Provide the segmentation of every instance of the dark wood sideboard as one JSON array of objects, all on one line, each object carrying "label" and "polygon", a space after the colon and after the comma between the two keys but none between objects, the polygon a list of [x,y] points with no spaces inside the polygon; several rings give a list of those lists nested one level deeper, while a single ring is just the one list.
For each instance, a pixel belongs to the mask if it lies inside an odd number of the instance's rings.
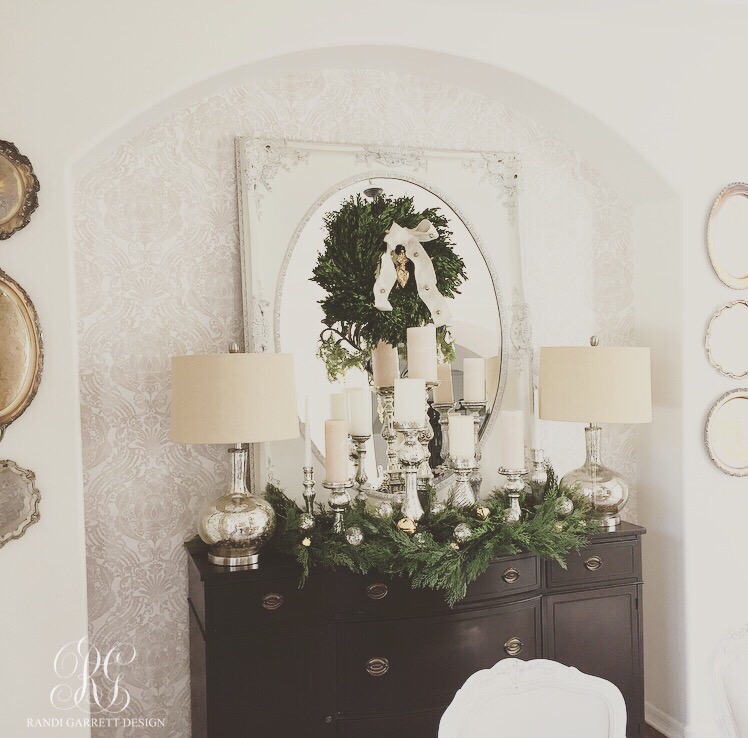
[{"label": "dark wood sideboard", "polygon": [[209,564],[202,542],[188,542],[190,633],[193,738],[298,738],[436,738],[440,716],[468,675],[511,655],[522,659],[549,658],[612,681],[624,694],[628,712],[627,738],[641,738],[644,722],[642,631],[641,527],[625,523],[614,531],[596,535],[581,553],[569,555],[567,569],[529,554],[497,559],[485,574],[471,585],[466,598],[450,610],[438,592],[412,590],[406,581],[373,574],[362,576],[345,571],[313,573],[304,588],[298,589],[299,569],[294,562],[264,553],[259,570],[231,570]]}]

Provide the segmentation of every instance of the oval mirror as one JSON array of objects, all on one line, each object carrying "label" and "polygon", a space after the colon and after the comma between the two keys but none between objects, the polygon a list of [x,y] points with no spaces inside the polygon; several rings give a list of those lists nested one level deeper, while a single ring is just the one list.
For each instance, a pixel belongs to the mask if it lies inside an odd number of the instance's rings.
[{"label": "oval mirror", "polygon": [[707,245],[709,257],[717,276],[728,286],[734,289],[748,289],[748,183],[732,183],[722,190],[715,200],[709,216],[707,228]]},{"label": "oval mirror", "polygon": [[748,389],[741,388],[729,392],[719,398],[710,411],[706,424],[705,439],[708,452],[713,461],[723,472],[735,476],[748,476]]},{"label": "oval mirror", "polygon": [[39,520],[39,507],[41,495],[36,486],[34,473],[20,467],[10,460],[0,460],[0,548],[5,545],[8,541],[19,538],[23,535],[28,527]]},{"label": "oval mirror", "polygon": [[2,349],[0,353],[0,437],[1,439],[7,426],[19,417],[31,403],[37,391],[41,376],[43,360],[42,336],[36,312],[32,302],[21,286],[0,269],[0,345]]},{"label": "oval mirror", "polygon": [[708,359],[714,368],[726,376],[737,379],[748,376],[748,301],[738,300],[723,305],[712,317],[707,328],[705,344]]},{"label": "oval mirror", "polygon": [[[341,188],[325,198],[310,214],[291,245],[279,282],[276,303],[276,350],[294,354],[296,358],[299,408],[300,418],[304,417],[304,401],[309,398],[311,417],[322,418],[334,417],[333,397],[348,387],[369,387],[369,378],[362,369],[350,370],[343,381],[330,382],[325,365],[318,353],[323,314],[320,302],[326,294],[318,284],[310,279],[319,254],[324,246],[326,214],[337,210],[350,196],[383,191],[388,197],[412,196],[415,209],[437,208],[448,218],[453,242],[464,262],[468,280],[450,302],[452,320],[449,327],[455,350],[452,372],[453,395],[456,400],[462,397],[464,358],[486,358],[486,375],[488,411],[482,421],[481,436],[489,431],[497,415],[490,410],[498,406],[503,346],[501,304],[498,280],[483,245],[454,205],[419,184],[400,178],[372,177]],[[366,458],[369,480],[377,477],[378,467],[387,465],[386,444],[382,437],[376,396],[372,395],[374,427]],[[431,465],[435,470],[440,466],[440,447],[441,431],[436,415],[432,420],[436,440],[433,445]],[[312,441],[319,458],[324,461],[321,451],[324,447],[323,424],[317,422],[312,428]],[[449,473],[436,481],[446,481]]]}]

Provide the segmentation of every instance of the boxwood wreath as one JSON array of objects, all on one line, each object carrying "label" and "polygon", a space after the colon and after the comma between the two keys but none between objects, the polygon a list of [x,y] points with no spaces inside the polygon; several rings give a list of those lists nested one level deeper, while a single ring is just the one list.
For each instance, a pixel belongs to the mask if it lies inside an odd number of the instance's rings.
[{"label": "boxwood wreath", "polygon": [[535,495],[528,494],[521,502],[524,511],[523,520],[513,526],[504,523],[508,502],[499,490],[473,507],[457,508],[451,502],[437,503],[433,488],[420,495],[425,514],[417,524],[401,516],[397,510],[369,511],[364,502],[354,501],[344,514],[345,533],[333,532],[333,513],[321,505],[316,505],[313,528],[301,508],[272,483],[267,486],[266,497],[277,514],[277,528],[270,545],[278,552],[294,557],[302,567],[300,586],[304,584],[312,568],[333,569],[343,567],[358,573],[373,571],[407,578],[413,588],[427,588],[442,591],[450,607],[465,597],[468,585],[486,571],[493,558],[527,551],[557,562],[565,568],[565,557],[570,551],[580,549],[600,525],[591,515],[588,502],[572,490],[560,489],[551,469],[545,490],[535,490],[540,502],[534,504]]},{"label": "boxwood wreath", "polygon": [[[328,293],[320,303],[324,313],[324,327],[320,335],[318,354],[325,364],[329,378],[333,381],[344,374],[347,369],[357,367],[370,371],[371,352],[380,340],[405,350],[406,328],[432,322],[429,310],[419,297],[411,261],[404,263],[410,277],[404,286],[396,283],[389,298],[393,311],[383,312],[374,306],[373,290],[384,248],[384,237],[394,221],[404,228],[414,228],[424,219],[430,220],[438,232],[438,238],[423,245],[435,269],[437,288],[445,298],[454,297],[467,277],[464,261],[454,250],[448,219],[436,208],[428,208],[416,213],[412,197],[405,196],[393,198],[382,195],[369,199],[355,195],[344,201],[338,210],[325,214],[326,237],[311,279]],[[454,349],[447,327],[438,327],[436,339],[446,362],[454,359]]]}]

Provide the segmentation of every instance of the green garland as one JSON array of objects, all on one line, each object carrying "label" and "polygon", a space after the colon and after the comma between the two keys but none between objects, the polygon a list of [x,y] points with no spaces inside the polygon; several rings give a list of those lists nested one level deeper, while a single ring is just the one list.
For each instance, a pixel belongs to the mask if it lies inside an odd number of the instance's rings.
[{"label": "green garland", "polygon": [[[423,219],[429,219],[439,234],[437,239],[424,245],[435,269],[438,290],[448,299],[459,293],[459,287],[467,278],[464,261],[453,249],[452,236],[447,218],[435,207],[415,212],[412,197],[391,198],[383,195],[368,200],[357,194],[345,201],[338,210],[325,215],[326,235],[322,252],[313,271],[312,280],[321,286],[328,295],[321,301],[325,327],[321,333],[318,353],[325,363],[330,380],[334,380],[352,366],[369,370],[371,351],[380,340],[404,348],[407,328],[432,322],[431,313],[418,295],[412,263],[405,264],[411,275],[404,287],[396,283],[390,295],[391,312],[379,311],[374,304],[373,290],[383,251],[383,238],[394,221],[404,228],[414,228]],[[446,328],[441,326],[436,333],[445,361],[453,359],[454,349]]]},{"label": "green garland", "polygon": [[[566,554],[582,547],[597,528],[586,501],[569,490],[560,490],[552,473],[541,502],[534,506],[528,496],[523,505],[525,513],[521,522],[513,526],[505,524],[507,500],[497,491],[474,507],[457,508],[449,502],[441,509],[433,507],[436,499],[433,489],[422,495],[422,503],[426,512],[413,535],[397,528],[399,513],[381,515],[368,511],[364,503],[355,501],[345,513],[344,524],[347,530],[355,526],[364,534],[360,545],[351,545],[344,534],[332,532],[333,513],[319,504],[315,512],[315,527],[309,531],[302,528],[303,510],[276,486],[269,484],[265,495],[277,514],[278,524],[271,546],[281,553],[294,557],[302,567],[302,587],[312,567],[331,569],[343,567],[362,574],[371,571],[409,578],[412,588],[427,588],[443,591],[450,607],[464,597],[469,584],[486,571],[494,558],[528,551],[565,566]],[[574,512],[563,518],[559,511],[560,497],[569,497],[574,503]],[[455,538],[455,526],[467,524],[471,530],[469,539],[458,544]]]}]

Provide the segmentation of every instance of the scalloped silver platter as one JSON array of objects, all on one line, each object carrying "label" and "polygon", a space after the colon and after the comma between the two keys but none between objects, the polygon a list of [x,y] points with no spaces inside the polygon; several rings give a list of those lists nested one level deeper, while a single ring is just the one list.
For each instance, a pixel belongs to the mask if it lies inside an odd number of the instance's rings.
[{"label": "scalloped silver platter", "polygon": [[706,421],[704,439],[710,458],[721,471],[732,476],[748,476],[748,388],[739,388],[725,393],[712,406]]},{"label": "scalloped silver platter", "polygon": [[25,227],[30,221],[31,215],[38,206],[38,193],[40,186],[29,159],[21,153],[12,142],[0,140],[0,240],[8,239],[17,231]]},{"label": "scalloped silver platter", "polygon": [[23,413],[34,399],[41,379],[43,364],[43,338],[37,314],[32,302],[25,290],[7,274],[0,269],[0,365],[0,439],[2,439],[5,429]]},{"label": "scalloped silver platter", "polygon": [[31,471],[18,466],[15,462],[8,460],[0,460],[0,548],[10,541],[22,537],[28,528],[40,519],[39,507],[41,498],[41,494],[36,486],[35,474]]},{"label": "scalloped silver platter", "polygon": [[748,300],[736,300],[724,304],[713,314],[708,325],[705,337],[705,348],[709,362],[718,371],[725,376],[735,379],[742,379],[748,376]]},{"label": "scalloped silver platter", "polygon": [[[748,289],[748,183],[735,182],[725,187],[715,199],[708,218],[706,239],[709,258],[715,272],[722,282],[733,289]],[[742,260],[738,266],[736,263],[736,252]]]}]

